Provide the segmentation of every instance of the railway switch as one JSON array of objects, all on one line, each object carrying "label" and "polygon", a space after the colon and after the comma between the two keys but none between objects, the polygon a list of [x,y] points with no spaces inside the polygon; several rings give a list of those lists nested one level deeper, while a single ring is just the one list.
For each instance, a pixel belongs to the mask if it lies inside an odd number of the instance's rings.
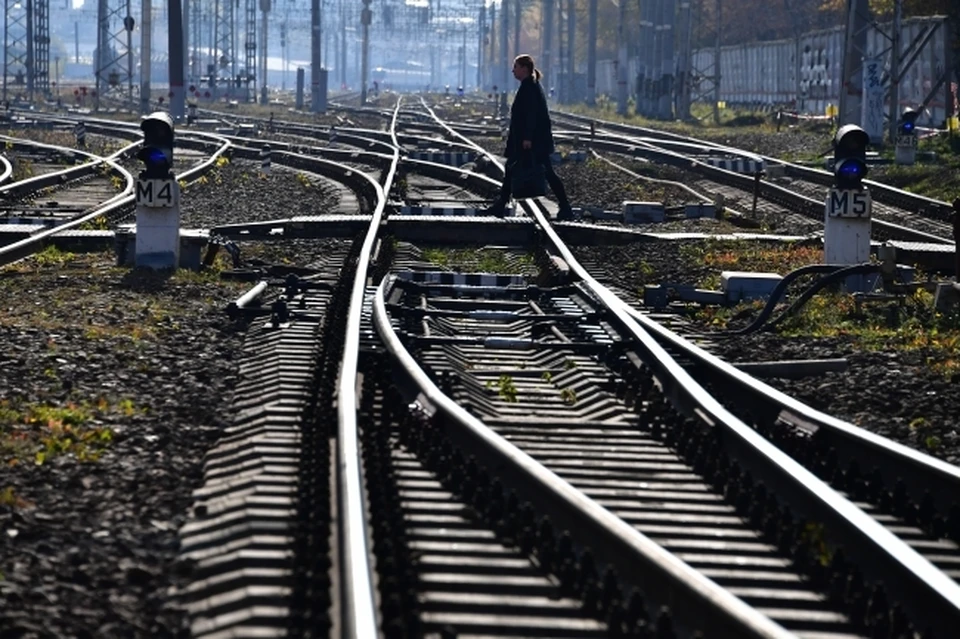
[{"label": "railway switch", "polygon": [[143,145],[137,156],[145,164],[136,181],[136,242],[135,265],[157,269],[175,268],[179,265],[180,249],[180,237],[179,186],[172,172],[174,149],[174,125],[171,116],[164,112],[155,112],[140,122],[144,135]]}]

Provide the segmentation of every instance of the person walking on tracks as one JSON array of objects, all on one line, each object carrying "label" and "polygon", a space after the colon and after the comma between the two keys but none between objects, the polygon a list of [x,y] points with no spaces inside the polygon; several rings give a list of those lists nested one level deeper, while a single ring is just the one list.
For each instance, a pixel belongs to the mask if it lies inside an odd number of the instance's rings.
[{"label": "person walking on tracks", "polygon": [[535,67],[533,58],[529,55],[520,55],[514,60],[513,75],[520,83],[511,108],[510,124],[505,153],[507,160],[506,170],[499,197],[488,210],[492,214],[502,216],[511,195],[511,185],[516,171],[521,170],[520,162],[529,162],[542,171],[546,180],[559,202],[558,220],[573,220],[574,216],[562,182],[553,169],[550,156],[555,151],[551,122],[544,93],[540,83],[542,75]]}]

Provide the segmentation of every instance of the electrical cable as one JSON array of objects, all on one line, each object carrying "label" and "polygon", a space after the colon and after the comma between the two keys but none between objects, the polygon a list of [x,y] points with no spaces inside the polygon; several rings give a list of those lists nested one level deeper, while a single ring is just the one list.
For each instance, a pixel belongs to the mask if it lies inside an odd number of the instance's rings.
[{"label": "electrical cable", "polygon": [[815,264],[802,267],[787,274],[777,285],[771,293],[765,306],[758,317],[750,324],[744,328],[723,332],[723,334],[731,336],[752,333],[759,329],[772,313],[789,286],[797,279],[809,274],[830,273],[842,269],[840,265]]},{"label": "electrical cable", "polygon": [[764,330],[769,330],[797,311],[816,294],[825,287],[846,277],[870,274],[880,271],[881,265],[874,263],[865,263],[844,268],[829,274],[821,278],[802,293],[800,297],[775,318],[764,326]]},{"label": "electrical cable", "polygon": [[[769,330],[797,311],[810,299],[826,286],[850,276],[879,272],[881,264],[865,263],[851,266],[828,265],[822,264],[805,266],[790,273],[781,280],[770,296],[765,306],[761,312],[748,326],[738,329],[724,332],[725,336],[737,336],[751,334],[760,330]],[[798,278],[812,273],[827,273],[811,285],[784,311],[768,323],[767,320],[770,316],[790,285]]]}]

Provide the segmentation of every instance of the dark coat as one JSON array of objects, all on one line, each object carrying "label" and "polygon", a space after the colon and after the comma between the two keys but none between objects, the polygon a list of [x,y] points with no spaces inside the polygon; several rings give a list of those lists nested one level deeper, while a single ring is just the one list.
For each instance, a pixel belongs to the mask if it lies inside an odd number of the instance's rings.
[{"label": "dark coat", "polygon": [[531,75],[522,81],[516,93],[511,109],[510,125],[505,154],[506,158],[517,158],[522,150],[522,140],[531,140],[533,153],[537,159],[544,160],[555,150],[552,134],[552,127],[545,96],[539,83]]}]

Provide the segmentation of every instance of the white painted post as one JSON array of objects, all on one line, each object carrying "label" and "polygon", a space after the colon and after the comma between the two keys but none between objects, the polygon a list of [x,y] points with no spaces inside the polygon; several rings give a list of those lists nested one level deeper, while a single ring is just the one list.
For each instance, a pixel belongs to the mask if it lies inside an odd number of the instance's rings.
[{"label": "white painted post", "polygon": [[261,147],[260,153],[261,163],[261,173],[265,175],[271,175],[271,149],[269,145]]},{"label": "white painted post", "polygon": [[175,179],[164,180],[155,179],[138,181],[137,186],[136,229],[136,246],[135,263],[137,267],[145,267],[155,269],[176,269],[179,264],[180,242],[180,232],[179,185]]},{"label": "white painted post", "polygon": [[[862,190],[848,189],[830,189],[825,205],[824,254],[826,264],[847,265],[855,265],[868,262],[870,257],[871,215],[872,204],[869,189],[863,188]],[[864,276],[852,276],[845,282],[849,291],[863,290],[865,282]]]},{"label": "white painted post", "polygon": [[144,119],[141,125],[144,135],[143,145],[137,156],[145,165],[136,182],[135,194],[136,212],[136,239],[135,266],[157,269],[174,269],[178,267],[180,246],[179,227],[180,212],[179,207],[180,192],[178,183],[172,172],[174,147],[174,123],[169,113],[157,112]]}]

